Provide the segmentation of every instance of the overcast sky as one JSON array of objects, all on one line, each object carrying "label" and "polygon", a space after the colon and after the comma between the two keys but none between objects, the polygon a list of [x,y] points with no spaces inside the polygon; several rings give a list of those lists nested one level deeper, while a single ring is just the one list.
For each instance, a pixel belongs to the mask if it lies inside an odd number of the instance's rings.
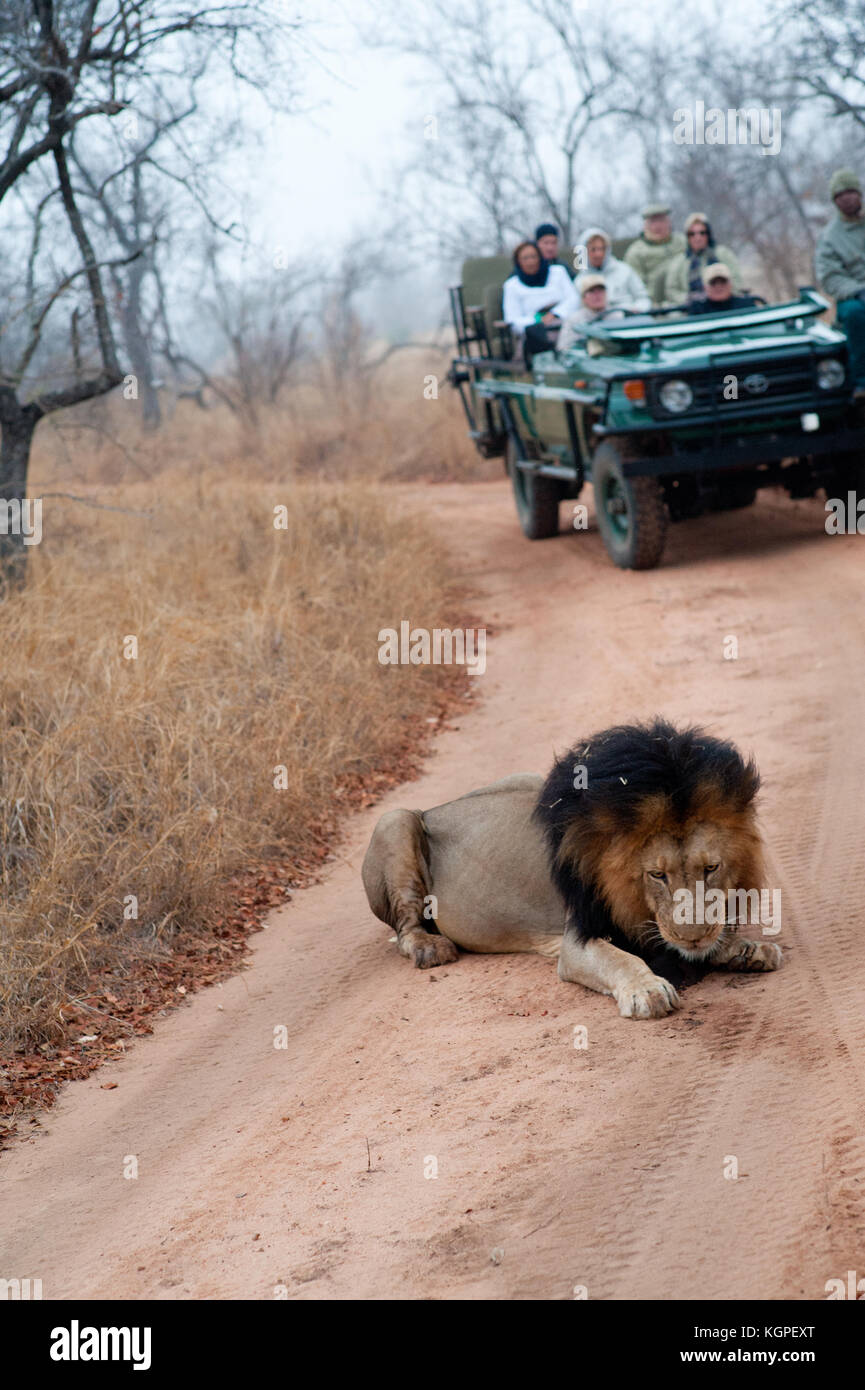
[{"label": "overcast sky", "polygon": [[362,8],[357,4],[345,5],[336,0],[317,0],[300,64],[303,70],[303,102],[300,114],[275,114],[263,138],[260,167],[247,171],[251,202],[246,208],[249,226],[266,244],[283,245],[292,255],[324,242],[329,248],[370,224],[377,210],[377,191],[385,182],[391,169],[407,151],[413,127],[422,139],[422,114],[417,93],[417,71],[402,57],[360,47],[353,18]]},{"label": "overcast sky", "polygon": [[[264,246],[282,246],[292,254],[320,244],[324,253],[362,228],[367,230],[379,210],[378,193],[394,170],[423,139],[424,119],[432,102],[428,74],[420,62],[361,44],[357,24],[377,12],[373,0],[272,0],[289,18],[307,9],[300,61],[304,91],[303,111],[295,115],[275,114],[262,131],[260,158],[251,169],[244,160],[237,173],[244,190],[244,218],[252,234]],[[753,0],[691,0],[689,16],[717,15],[720,9],[729,25],[741,26],[743,42],[754,42]],[[604,0],[604,14],[619,13],[636,32],[645,31],[664,6],[623,0]],[[588,0],[573,0],[575,9],[587,8]],[[408,10],[424,0],[404,0]],[[503,14],[508,8],[508,0],[500,0]]]},{"label": "overcast sky", "polygon": [[[410,154],[412,142],[423,140],[424,97],[419,93],[420,68],[402,56],[368,48],[359,42],[357,24],[364,12],[363,1],[307,0],[308,15],[298,59],[302,77],[302,100],[295,112],[255,112],[260,143],[251,159],[248,151],[231,159],[230,181],[237,191],[236,215],[267,263],[278,249],[293,257],[321,259],[323,270],[332,270],[340,249],[357,237],[369,234],[381,216],[382,194],[395,167]],[[412,328],[433,328],[447,307],[439,268],[426,274],[416,269],[399,283],[387,304],[376,291],[376,316],[388,335],[410,334]],[[289,18],[297,13],[297,6],[287,2],[283,7]]]}]

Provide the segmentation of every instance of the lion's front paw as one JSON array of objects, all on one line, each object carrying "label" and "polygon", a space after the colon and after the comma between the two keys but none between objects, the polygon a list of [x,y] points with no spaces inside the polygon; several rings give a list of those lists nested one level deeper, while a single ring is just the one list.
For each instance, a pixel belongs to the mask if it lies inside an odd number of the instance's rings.
[{"label": "lion's front paw", "polygon": [[457,948],[451,940],[446,937],[419,929],[406,934],[400,941],[400,950],[408,956],[416,967],[422,969],[429,969],[456,961],[459,953]]},{"label": "lion's front paw", "polygon": [[774,971],[782,965],[783,956],[780,947],[774,942],[743,939],[737,943],[736,953],[725,963],[725,969],[741,971]]},{"label": "lion's front paw", "polygon": [[616,990],[614,994],[622,1017],[642,1018],[663,1017],[681,1006],[681,1000],[675,988],[664,978],[657,976],[649,976],[648,980],[639,984],[637,988],[626,986]]}]

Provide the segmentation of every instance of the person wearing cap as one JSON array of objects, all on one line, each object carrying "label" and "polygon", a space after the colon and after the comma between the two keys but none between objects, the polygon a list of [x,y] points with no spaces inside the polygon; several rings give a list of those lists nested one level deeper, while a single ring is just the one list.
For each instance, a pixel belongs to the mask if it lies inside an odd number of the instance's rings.
[{"label": "person wearing cap", "polygon": [[565,319],[559,334],[557,352],[566,351],[577,343],[585,336],[581,330],[588,324],[604,319],[621,319],[625,316],[621,309],[611,309],[607,302],[607,284],[604,275],[590,272],[579,277],[575,284],[581,300],[579,309]]},{"label": "person wearing cap", "polygon": [[682,253],[685,249],[685,238],[679,233],[672,233],[671,208],[666,203],[653,203],[643,209],[643,231],[627,249],[624,260],[640,277],[655,303],[659,303],[653,292],[653,283],[661,267],[675,255]]},{"label": "person wearing cap", "polygon": [[728,247],[716,244],[709,220],[704,213],[694,212],[687,218],[685,225],[686,249],[663,264],[657,273],[653,287],[656,301],[668,304],[682,304],[707,297],[702,276],[703,269],[709,264],[721,261],[731,272],[734,290],[742,289],[742,281],[737,259]]},{"label": "person wearing cap", "polygon": [[734,294],[732,274],[729,268],[723,263],[714,263],[703,268],[702,279],[705,290],[705,298],[692,300],[687,307],[689,315],[714,313],[732,310],[740,310],[755,307],[757,302],[754,296],[747,294]]},{"label": "person wearing cap", "polygon": [[553,223],[542,223],[536,228],[534,240],[544,259],[551,265],[556,264],[562,266],[567,272],[572,281],[575,277],[575,271],[569,263],[560,255],[559,236],[559,229]]},{"label": "person wearing cap", "polygon": [[818,238],[815,257],[815,270],[818,283],[825,292],[836,299],[837,321],[847,336],[851,372],[856,396],[865,395],[865,217],[862,206],[862,184],[856,173],[849,169],[838,169],[832,174],[829,187],[837,215],[821,232]]},{"label": "person wearing cap", "polygon": [[609,234],[599,227],[587,227],[581,235],[577,248],[577,262],[588,273],[596,272],[602,275],[606,283],[607,304],[609,308],[625,308],[638,312],[647,312],[651,306],[651,300],[646,288],[636,271],[612,254],[612,243]]}]

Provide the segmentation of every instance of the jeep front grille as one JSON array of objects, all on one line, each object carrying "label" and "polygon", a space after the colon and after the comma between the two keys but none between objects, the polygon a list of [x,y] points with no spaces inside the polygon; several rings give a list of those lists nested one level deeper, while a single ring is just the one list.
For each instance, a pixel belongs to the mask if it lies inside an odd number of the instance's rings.
[{"label": "jeep front grille", "polygon": [[[809,353],[777,360],[729,359],[716,363],[712,369],[698,373],[674,372],[653,379],[649,393],[650,410],[654,418],[682,421],[697,418],[723,420],[725,416],[744,417],[766,413],[767,406],[782,406],[796,410],[817,405],[844,392],[818,391],[815,375],[817,359]],[[694,401],[687,411],[674,415],[661,405],[658,394],[665,381],[676,378],[686,381],[693,393]]]}]

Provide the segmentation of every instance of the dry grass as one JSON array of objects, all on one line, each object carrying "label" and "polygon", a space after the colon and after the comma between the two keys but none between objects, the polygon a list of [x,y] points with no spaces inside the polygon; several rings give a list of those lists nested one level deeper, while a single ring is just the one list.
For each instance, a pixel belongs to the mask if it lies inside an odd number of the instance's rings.
[{"label": "dry grass", "polygon": [[[167,421],[163,431],[129,445],[130,421],[138,406],[113,397],[44,422],[39,445],[40,479],[50,479],[54,485],[71,487],[73,482],[112,482],[163,475],[169,469],[179,470],[184,477],[211,479],[217,474],[276,481],[295,474],[330,481],[362,478],[386,482],[417,480],[435,482],[497,479],[502,476],[501,460],[482,461],[471,443],[459,397],[445,379],[449,357],[433,350],[402,353],[371,374],[340,388],[308,379],[298,383],[276,407],[262,409],[256,424],[234,415],[219,401],[204,411],[191,401],[165,402]],[[432,375],[438,382],[437,398],[424,399],[425,381]]]},{"label": "dry grass", "polygon": [[[5,1046],[63,1038],[62,1004],[96,966],[143,951],[166,949],[175,933],[205,930],[226,878],[253,855],[302,854],[316,822],[331,815],[341,785],[390,757],[414,719],[433,710],[454,675],[445,668],[383,667],[377,661],[379,629],[405,617],[430,628],[454,623],[446,565],[419,519],[397,519],[391,498],[368,481],[384,458],[406,474],[423,431],[403,402],[402,431],[395,412],[364,426],[362,450],[339,421],[327,428],[314,419],[270,419],[248,459],[224,415],[183,404],[173,428],[157,439],[117,448],[91,432],[43,433],[29,494],[56,489],[86,493],[110,504],[152,510],[151,518],[94,510],[61,498],[44,501],[44,542],[30,551],[26,590],[0,605],[0,1033]],[[441,412],[423,446],[440,456],[454,426]],[[360,471],[367,480],[323,482],[304,478],[318,456],[335,479]],[[288,508],[287,530],[273,528],[273,507]],[[137,657],[126,659],[123,642],[137,639]],[[276,768],[285,768],[285,788],[274,786]],[[112,405],[114,433],[123,406]]]}]

